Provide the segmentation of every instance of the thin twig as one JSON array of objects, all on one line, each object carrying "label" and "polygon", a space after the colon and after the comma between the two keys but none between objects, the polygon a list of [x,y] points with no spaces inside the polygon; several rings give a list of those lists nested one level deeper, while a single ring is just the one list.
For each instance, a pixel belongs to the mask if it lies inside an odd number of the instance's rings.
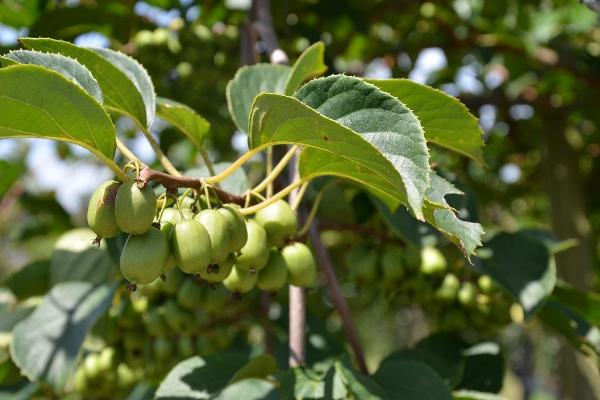
[{"label": "thin twig", "polygon": [[321,241],[318,229],[318,222],[315,220],[309,230],[309,234],[318,260],[319,265],[326,277],[326,284],[334,305],[342,320],[342,325],[349,343],[354,353],[357,365],[362,373],[369,374],[364,355],[364,351],[361,344],[354,324],[349,306],[341,291],[340,285],[337,279],[332,261],[328,251]]},{"label": "thin twig", "polygon": [[130,161],[135,162],[142,164],[141,160],[123,143],[120,139],[116,138],[116,144],[118,149],[122,154],[126,158]]},{"label": "thin twig", "polygon": [[140,128],[156,155],[159,162],[168,173],[175,176],[181,176],[181,174],[170,161],[164,153],[160,147],[160,145],[156,139],[152,135],[148,129],[143,126],[139,125]]}]

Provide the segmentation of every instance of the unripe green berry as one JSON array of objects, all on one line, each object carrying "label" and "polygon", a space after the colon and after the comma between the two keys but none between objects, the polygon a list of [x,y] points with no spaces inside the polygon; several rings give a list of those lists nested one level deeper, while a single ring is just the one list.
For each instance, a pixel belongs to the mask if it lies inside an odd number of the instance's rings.
[{"label": "unripe green berry", "polygon": [[115,204],[117,192],[119,188],[119,182],[113,181],[108,181],[99,186],[90,199],[87,214],[87,221],[89,226],[99,237],[106,238],[114,237],[121,231],[115,219]]},{"label": "unripe green berry", "polygon": [[132,234],[138,235],[144,233],[149,229],[153,222],[156,204],[156,196],[153,189],[148,186],[140,190],[135,182],[126,182],[121,185],[117,192],[115,203],[115,215],[116,223],[122,231]]},{"label": "unripe green berry", "polygon": [[264,228],[267,234],[268,242],[270,246],[282,247],[286,240],[294,236],[297,230],[297,217],[295,212],[285,200],[278,200],[272,204],[258,211],[255,216],[255,220]]},{"label": "unripe green berry", "polygon": [[314,285],[317,277],[317,267],[311,250],[303,243],[296,242],[286,246],[282,251],[282,255],[288,268],[288,280],[290,284],[300,287],[309,287]]}]

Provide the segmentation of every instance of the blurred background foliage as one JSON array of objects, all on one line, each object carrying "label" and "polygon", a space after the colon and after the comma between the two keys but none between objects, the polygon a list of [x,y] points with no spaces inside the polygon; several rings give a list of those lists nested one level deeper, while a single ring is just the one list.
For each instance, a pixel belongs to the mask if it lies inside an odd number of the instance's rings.
[{"label": "blurred background foliage", "polygon": [[[293,60],[314,41],[324,41],[329,72],[381,78],[406,77],[438,88],[460,98],[479,119],[485,134],[485,169],[466,158],[453,158],[443,151],[433,152],[434,161],[455,173],[449,175],[468,196],[453,203],[465,219],[481,221],[489,236],[500,230],[514,231],[525,228],[548,228],[560,239],[577,239],[578,246],[558,255],[558,275],[576,287],[596,290],[600,255],[600,118],[597,101],[600,90],[600,26],[597,12],[576,0],[469,0],[435,1],[381,0],[365,1],[273,0],[273,20],[282,46]],[[48,36],[86,45],[109,46],[134,56],[148,69],[158,94],[188,104],[211,122],[209,149],[213,159],[227,160],[246,149],[245,137],[233,127],[226,105],[225,86],[240,64],[240,33],[251,5],[249,0],[202,1],[182,0],[3,0],[0,4],[0,43],[2,53],[18,46],[18,36]],[[45,141],[0,141],[0,278],[30,262],[49,258],[56,237],[70,227],[82,225],[85,201],[97,184],[111,175],[85,152],[68,145]],[[511,387],[528,398],[597,399],[600,379],[594,367],[533,324],[526,328],[513,316],[514,323],[502,336],[508,347]],[[356,314],[367,350],[374,364],[391,348],[417,340],[422,334],[418,326],[419,312],[408,307],[373,326],[378,305],[355,299]],[[325,222],[340,229],[340,222],[365,223],[376,209],[368,199],[343,185],[329,193],[319,216]],[[159,135],[161,145],[178,167],[202,164],[194,148],[159,120],[152,129]],[[148,164],[155,163],[154,157],[128,120],[116,120],[119,131]],[[323,236],[342,270],[344,251],[335,251],[340,238],[326,229]],[[265,45],[258,41],[255,51],[265,61]],[[417,238],[430,244],[431,236],[423,233]],[[388,242],[387,237],[374,240],[376,247]],[[354,210],[337,207],[351,201]]]}]

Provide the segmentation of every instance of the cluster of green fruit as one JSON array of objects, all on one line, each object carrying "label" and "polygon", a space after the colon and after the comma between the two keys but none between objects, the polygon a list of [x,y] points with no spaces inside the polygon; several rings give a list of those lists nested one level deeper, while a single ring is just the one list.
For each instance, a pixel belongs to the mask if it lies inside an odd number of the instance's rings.
[{"label": "cluster of green fruit", "polygon": [[441,330],[460,331],[467,329],[477,332],[482,335],[492,334],[510,322],[510,308],[513,303],[507,295],[496,287],[489,276],[479,274],[466,268],[462,259],[458,259],[451,263],[446,258],[436,247],[424,246],[420,251],[414,248],[401,248],[397,246],[386,246],[382,251],[366,244],[352,248],[346,255],[346,262],[350,279],[360,287],[386,291],[394,304],[401,306],[419,305],[426,313],[435,329]]},{"label": "cluster of green fruit", "polygon": [[205,198],[194,199],[184,196],[175,202],[175,207],[166,207],[167,198],[158,203],[154,190],[148,186],[141,188],[134,181],[123,183],[108,181],[99,187],[90,200],[87,217],[90,228],[100,237],[112,237],[124,231],[129,234],[120,257],[121,274],[130,282],[132,289],[137,285],[147,285],[153,282],[176,266],[183,272],[205,281],[212,285],[221,282],[231,291],[237,294],[248,292],[255,286],[266,291],[276,291],[288,283],[301,287],[310,287],[316,279],[316,265],[311,251],[305,244],[289,241],[297,232],[297,215],[287,202],[280,200],[274,202],[258,211],[252,219],[244,219],[237,204],[226,204],[216,209],[209,206]]},{"label": "cluster of green fruit", "polygon": [[125,398],[132,388],[142,381],[156,386],[179,361],[195,355],[205,356],[227,349],[236,336],[248,327],[242,323],[230,324],[219,323],[226,319],[236,320],[247,306],[242,302],[233,300],[225,289],[203,290],[195,280],[175,269],[167,273],[167,281],[163,284],[159,279],[130,296],[121,288],[107,314],[99,323],[86,343],[87,353],[82,359],[73,379],[73,390],[87,398]]}]

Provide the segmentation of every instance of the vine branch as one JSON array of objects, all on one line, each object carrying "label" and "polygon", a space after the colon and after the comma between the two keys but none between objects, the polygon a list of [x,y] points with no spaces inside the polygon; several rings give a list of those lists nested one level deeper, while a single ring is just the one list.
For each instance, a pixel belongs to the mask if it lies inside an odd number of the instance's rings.
[{"label": "vine branch", "polygon": [[[144,186],[151,181],[157,182],[164,186],[168,190],[173,190],[184,187],[199,190],[206,184],[205,180],[202,178],[195,178],[183,176],[176,176],[155,170],[145,165],[140,171],[138,179],[139,183]],[[244,204],[244,199],[242,196],[238,196],[213,186],[212,189],[221,201],[225,203],[234,203],[243,206]]]}]

